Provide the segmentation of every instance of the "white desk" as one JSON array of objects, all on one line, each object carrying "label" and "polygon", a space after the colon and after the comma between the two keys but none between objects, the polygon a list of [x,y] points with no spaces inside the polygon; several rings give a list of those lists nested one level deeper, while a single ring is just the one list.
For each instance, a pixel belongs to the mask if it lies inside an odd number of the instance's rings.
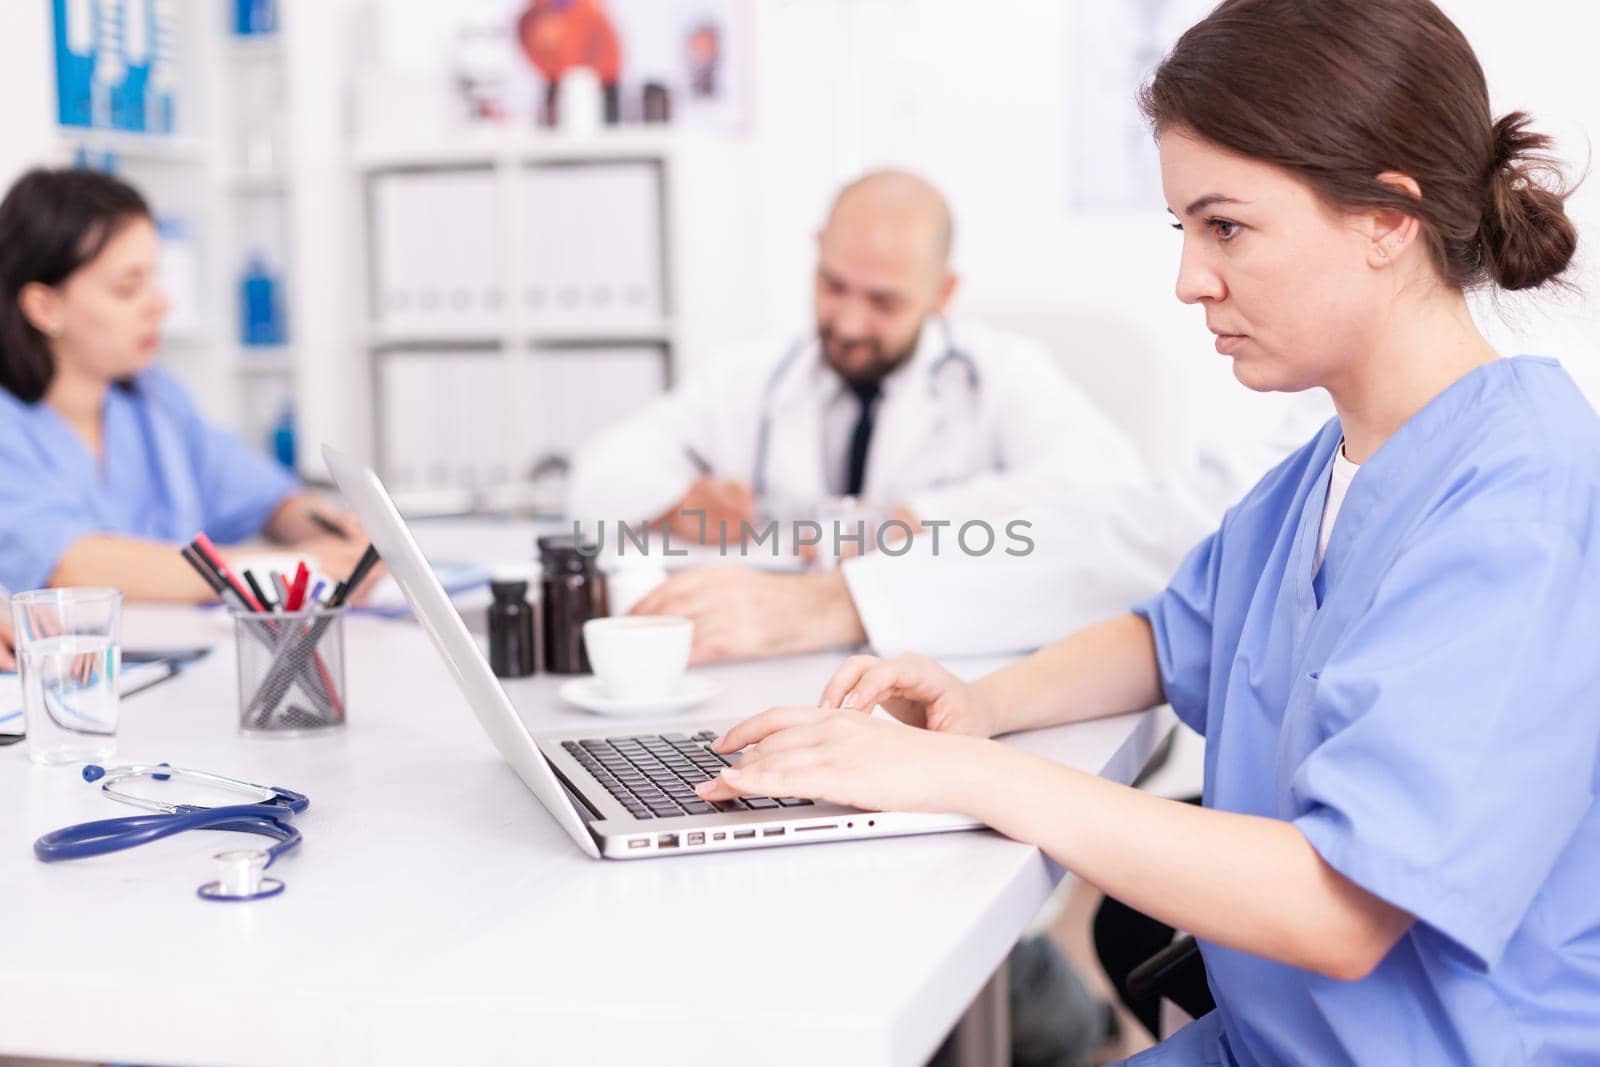
[{"label": "white desk", "polygon": [[[222,614],[142,607],[128,611],[123,640],[131,646],[220,640],[219,650],[189,673],[126,702],[116,762],[171,762],[307,792],[303,847],[273,870],[289,886],[281,897],[239,905],[201,901],[194,888],[213,877],[210,854],[242,839],[221,833],[191,834],[115,855],[50,866],[32,858],[33,838],[66,824],[133,813],[83,782],[76,768],[34,767],[18,745],[0,755],[0,1054],[177,1064],[633,1063],[914,1064],[924,1061],[1005,956],[1060,876],[1034,849],[983,832],[627,862],[589,861],[556,826],[481,734],[423,633],[412,624],[353,618],[348,631],[351,722],[341,734],[301,740],[245,739],[237,735],[231,632]],[[1148,713],[1027,736],[1022,746],[1126,782],[1145,762],[1163,721]],[[725,691],[691,718],[734,718],[776,703],[814,701],[837,655],[710,668]],[[530,727],[591,725],[603,736],[619,725],[558,705],[551,677],[508,686]]]}]

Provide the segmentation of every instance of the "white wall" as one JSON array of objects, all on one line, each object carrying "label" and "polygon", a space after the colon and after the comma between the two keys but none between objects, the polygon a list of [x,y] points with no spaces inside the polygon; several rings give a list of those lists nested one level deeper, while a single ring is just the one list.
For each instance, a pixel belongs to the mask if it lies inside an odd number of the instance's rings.
[{"label": "white wall", "polygon": [[[1181,307],[1172,295],[1178,245],[1159,201],[1148,212],[1091,216],[1068,211],[1069,152],[1096,152],[1098,146],[1073,139],[1068,104],[1070,10],[1052,0],[985,0],[980,18],[961,0],[808,0],[758,4],[755,129],[734,160],[742,180],[731,183],[737,203],[720,191],[714,210],[748,219],[758,262],[752,270],[740,248],[716,282],[702,280],[721,300],[686,308],[707,340],[733,339],[774,321],[803,325],[808,311],[813,233],[835,188],[865,168],[891,164],[919,169],[946,189],[958,217],[956,264],[964,278],[960,303],[970,308],[1025,303],[1093,306],[1129,316],[1160,340],[1205,424],[1255,408],[1212,350],[1198,309]],[[1600,126],[1600,82],[1592,57],[1600,21],[1592,5],[1536,0],[1509,7],[1494,0],[1445,0],[1443,5],[1472,41],[1488,74],[1496,110],[1529,109],[1581,168]],[[1600,401],[1600,277],[1600,191],[1591,182],[1569,205],[1582,230],[1581,299],[1504,299],[1505,320],[1488,307],[1479,319],[1505,351],[1543,351],[1562,356],[1593,400]]]},{"label": "white wall", "polygon": [[50,6],[45,0],[8,4],[0,22],[0,100],[6,101],[0,126],[0,191],[7,189],[24,170],[54,159],[55,88],[54,47]]}]

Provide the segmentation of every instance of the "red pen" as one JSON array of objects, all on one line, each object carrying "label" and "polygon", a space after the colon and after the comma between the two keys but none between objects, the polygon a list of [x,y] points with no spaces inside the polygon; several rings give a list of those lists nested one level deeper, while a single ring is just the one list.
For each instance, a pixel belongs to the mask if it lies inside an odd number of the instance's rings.
[{"label": "red pen", "polygon": [[234,574],[205,532],[196,533],[193,543],[197,549],[253,611],[260,612],[266,610],[264,606]]},{"label": "red pen", "polygon": [[298,563],[290,588],[290,604],[287,610],[292,611],[300,611],[304,605],[305,592],[309,582],[309,569],[303,560]]}]

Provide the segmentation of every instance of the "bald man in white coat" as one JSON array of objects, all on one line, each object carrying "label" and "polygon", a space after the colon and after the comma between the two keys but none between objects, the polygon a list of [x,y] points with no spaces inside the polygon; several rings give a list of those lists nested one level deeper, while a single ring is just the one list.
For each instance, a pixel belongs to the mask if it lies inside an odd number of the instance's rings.
[{"label": "bald man in white coat", "polygon": [[841,191],[818,238],[814,330],[797,339],[752,347],[708,365],[681,387],[588,443],[574,456],[568,511],[581,521],[665,525],[675,540],[738,541],[742,524],[815,517],[843,497],[914,527],[925,522],[995,519],[1062,491],[1138,478],[1142,468],[1132,441],[1064,374],[1040,343],[944,315],[958,279],[948,266],[952,223],[943,199],[929,183],[901,171],[871,173]]}]

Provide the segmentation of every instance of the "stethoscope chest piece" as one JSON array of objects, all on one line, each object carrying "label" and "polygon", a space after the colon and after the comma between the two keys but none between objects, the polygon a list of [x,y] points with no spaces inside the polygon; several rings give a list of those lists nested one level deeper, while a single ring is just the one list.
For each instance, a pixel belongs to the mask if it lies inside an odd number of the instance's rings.
[{"label": "stethoscope chest piece", "polygon": [[[84,781],[98,782],[107,797],[154,813],[68,826],[42,836],[34,842],[35,857],[44,862],[56,862],[112,853],[193,829],[223,830],[260,835],[276,842],[269,847],[232,849],[213,855],[219,877],[197,889],[200,898],[218,901],[243,901],[263,899],[283,893],[284,882],[263,876],[266,869],[297,846],[302,836],[290,820],[309,807],[306,795],[280,787],[263,786],[213,774],[160,764],[105,769],[93,764],[83,770]],[[155,799],[118,789],[119,783],[143,777],[162,783],[178,779],[242,794],[251,802],[207,807]]]},{"label": "stethoscope chest piece", "polygon": [[219,901],[245,901],[261,899],[277,895],[285,889],[283,881],[263,876],[271,856],[263,849],[236,849],[217,853],[213,857],[218,866],[218,880],[200,886],[196,893],[204,899]]}]

